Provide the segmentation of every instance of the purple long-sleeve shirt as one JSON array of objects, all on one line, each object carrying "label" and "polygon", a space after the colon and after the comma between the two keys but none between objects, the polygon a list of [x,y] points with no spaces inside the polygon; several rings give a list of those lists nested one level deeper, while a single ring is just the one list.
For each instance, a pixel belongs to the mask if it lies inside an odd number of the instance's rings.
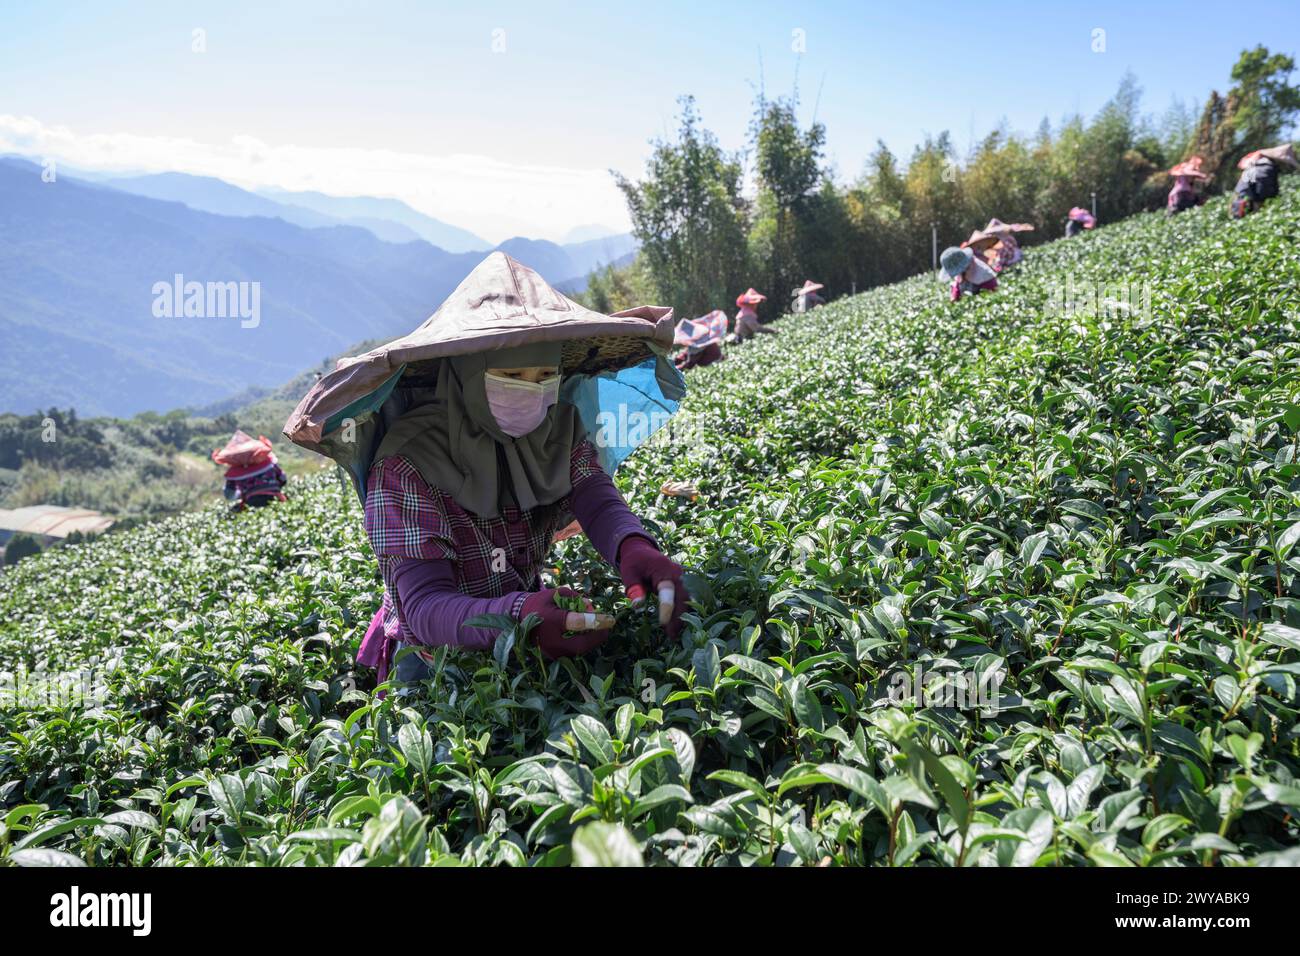
[{"label": "purple long-sleeve shirt", "polygon": [[428,646],[452,645],[475,649],[489,649],[496,634],[492,630],[464,626],[465,621],[485,613],[518,617],[525,598],[540,586],[539,573],[556,530],[575,517],[602,557],[615,564],[621,542],[633,533],[653,541],[600,466],[589,441],[575,446],[571,462],[572,492],[554,506],[522,511],[506,508],[498,518],[484,519],[464,511],[448,495],[427,485],[410,463],[400,456],[383,461],[372,469],[366,505],[366,528],[379,561],[386,586],[385,598],[362,643],[357,662],[378,668],[381,681],[385,678],[396,640]]},{"label": "purple long-sleeve shirt", "polygon": [[[421,643],[431,645],[458,645],[475,649],[487,649],[492,645],[496,631],[465,626],[464,621],[483,614],[500,614],[518,618],[524,600],[530,592],[510,592],[499,598],[474,598],[456,590],[455,564],[447,560],[404,559],[395,564],[391,573],[408,627]],[[633,533],[647,537],[639,520],[633,515],[609,478],[602,474],[586,481],[572,492],[573,514],[599,553],[612,564],[616,564],[618,548],[624,538]]]}]

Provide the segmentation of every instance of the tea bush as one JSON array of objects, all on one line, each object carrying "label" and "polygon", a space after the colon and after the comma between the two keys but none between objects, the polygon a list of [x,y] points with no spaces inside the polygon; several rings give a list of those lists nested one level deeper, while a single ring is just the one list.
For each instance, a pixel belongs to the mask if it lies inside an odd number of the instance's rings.
[{"label": "tea bush", "polygon": [[[667,550],[684,562],[696,602],[679,643],[664,644],[648,613],[618,610],[616,578],[579,536],[558,546],[552,578],[589,591],[620,620],[601,655],[545,665],[507,628],[490,656],[439,651],[432,681],[380,699],[351,661],[381,592],[354,497],[330,477],[299,481],[291,502],[228,519],[218,507],[35,557],[0,575],[0,654],[8,698],[0,712],[0,858],[13,863],[194,864],[1169,865],[1298,863],[1297,679],[1300,669],[1299,295],[1300,196],[1293,187],[1257,215],[1230,222],[1219,204],[1173,218],[1145,214],[1088,235],[1038,247],[997,292],[951,305],[931,276],[873,291],[780,323],[781,332],[732,349],[727,361],[690,373],[691,392],[673,425],[630,459],[619,483]],[[1140,291],[1092,311],[1059,307],[1088,283],[1121,281]],[[694,480],[703,496],[695,503],[656,494],[665,479]]]}]

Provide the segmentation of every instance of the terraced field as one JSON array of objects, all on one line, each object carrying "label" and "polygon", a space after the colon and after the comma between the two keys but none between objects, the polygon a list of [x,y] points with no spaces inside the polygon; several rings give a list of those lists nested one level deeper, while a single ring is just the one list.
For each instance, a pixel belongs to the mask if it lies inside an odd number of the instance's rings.
[{"label": "terraced field", "polygon": [[[732,349],[726,362],[689,373],[690,393],[671,429],[633,455],[618,478],[630,501],[688,570],[696,603],[680,642],[667,646],[643,614],[622,611],[615,636],[598,657],[544,665],[507,631],[491,657],[441,651],[435,681],[380,699],[352,656],[381,592],[354,497],[330,477],[295,483],[292,502],[229,520],[218,507],[39,556],[0,576],[0,656],[9,698],[0,709],[0,861],[152,865],[234,864],[1165,865],[1300,863],[1296,680],[1300,672],[1300,318],[1300,192],[1288,181],[1282,198],[1244,221],[1230,221],[1221,203],[1175,217],[1143,216],[1033,250],[997,293],[951,305],[932,276],[869,292],[779,324],[782,332]],[[618,609],[618,581],[579,537],[558,546],[555,577]],[[657,496],[666,479],[697,481],[700,502]]]}]

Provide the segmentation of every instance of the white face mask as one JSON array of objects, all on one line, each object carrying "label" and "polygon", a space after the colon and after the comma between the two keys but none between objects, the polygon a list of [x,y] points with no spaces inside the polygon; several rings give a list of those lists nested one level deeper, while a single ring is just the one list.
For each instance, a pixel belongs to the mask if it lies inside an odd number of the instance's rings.
[{"label": "white face mask", "polygon": [[516,438],[528,434],[538,427],[544,419],[549,408],[557,402],[561,378],[558,374],[536,383],[488,372],[485,375],[485,391],[489,406],[495,420],[504,433]]}]

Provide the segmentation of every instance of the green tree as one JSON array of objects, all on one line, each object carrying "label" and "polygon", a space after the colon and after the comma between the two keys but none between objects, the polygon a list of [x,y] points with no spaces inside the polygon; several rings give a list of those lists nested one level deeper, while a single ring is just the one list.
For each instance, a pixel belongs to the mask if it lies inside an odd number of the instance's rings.
[{"label": "green tree", "polygon": [[742,168],[739,157],[722,151],[713,134],[701,126],[692,96],[680,98],[680,122],[676,142],[656,141],[641,182],[633,182],[615,172],[616,181],[627,202],[634,233],[661,303],[673,306],[679,316],[700,315],[726,302],[743,280],[746,262],[745,223],[746,204],[741,194]]},{"label": "green tree", "polygon": [[906,173],[904,212],[906,227],[901,240],[914,272],[929,268],[932,263],[931,223],[937,226],[940,247],[964,239],[971,226],[966,220],[961,197],[961,173],[948,132],[944,131],[936,138],[927,136],[923,144],[916,148]]},{"label": "green tree", "polygon": [[1289,133],[1300,110],[1300,88],[1288,81],[1295,68],[1294,58],[1284,54],[1272,54],[1262,45],[1242,52],[1230,74],[1233,84],[1225,97],[1214,90],[1207,100],[1187,155],[1201,155],[1207,169],[1215,175],[1215,187],[1230,188],[1237,176],[1236,163],[1247,152],[1262,147],[1275,145]]},{"label": "green tree", "polygon": [[[1262,45],[1243,52],[1231,72],[1237,104],[1233,122],[1236,135],[1235,150],[1242,155],[1253,149],[1273,145],[1290,130],[1300,109],[1300,88],[1290,83],[1288,78],[1295,69],[1295,59],[1283,54],[1272,54]],[[1233,155],[1234,164],[1241,155]]]},{"label": "green tree", "polygon": [[907,186],[905,174],[896,158],[882,141],[878,141],[876,149],[868,160],[866,173],[859,183],[849,189],[847,197],[848,213],[860,251],[857,256],[858,274],[855,278],[860,289],[905,277],[917,271],[914,256],[909,255],[905,239],[908,224],[905,218],[907,202]]},{"label": "green tree", "polygon": [[1087,188],[1076,202],[1084,205],[1091,191],[1097,191],[1098,213],[1103,221],[1112,221],[1139,211],[1138,195],[1141,185],[1156,168],[1137,146],[1145,130],[1139,111],[1141,90],[1132,74],[1125,74],[1114,97],[1106,103],[1085,130],[1081,144],[1082,162],[1088,178]]},{"label": "green tree", "polygon": [[997,129],[980,143],[962,175],[962,200],[965,207],[964,218],[972,227],[982,227],[989,218],[996,217],[1008,221],[1030,222],[1041,230],[1044,224],[1037,215],[1036,201],[1039,185],[1038,166],[1034,163],[1030,144],[1002,129]]},{"label": "green tree", "polygon": [[826,177],[820,164],[825,141],[825,125],[814,122],[806,129],[800,129],[797,116],[798,96],[770,100],[759,94],[750,130],[758,189],[757,212],[750,236],[750,248],[768,295],[784,300],[790,288],[802,279],[808,265],[800,262],[800,251],[809,245],[800,239],[800,233],[809,230],[814,220],[814,208],[826,204],[813,201],[812,196]]},{"label": "green tree", "polygon": [[656,299],[657,291],[652,276],[647,270],[644,257],[639,254],[633,262],[621,268],[608,265],[590,274],[584,291],[576,296],[577,300],[593,310],[608,314],[645,304],[650,304]]}]

